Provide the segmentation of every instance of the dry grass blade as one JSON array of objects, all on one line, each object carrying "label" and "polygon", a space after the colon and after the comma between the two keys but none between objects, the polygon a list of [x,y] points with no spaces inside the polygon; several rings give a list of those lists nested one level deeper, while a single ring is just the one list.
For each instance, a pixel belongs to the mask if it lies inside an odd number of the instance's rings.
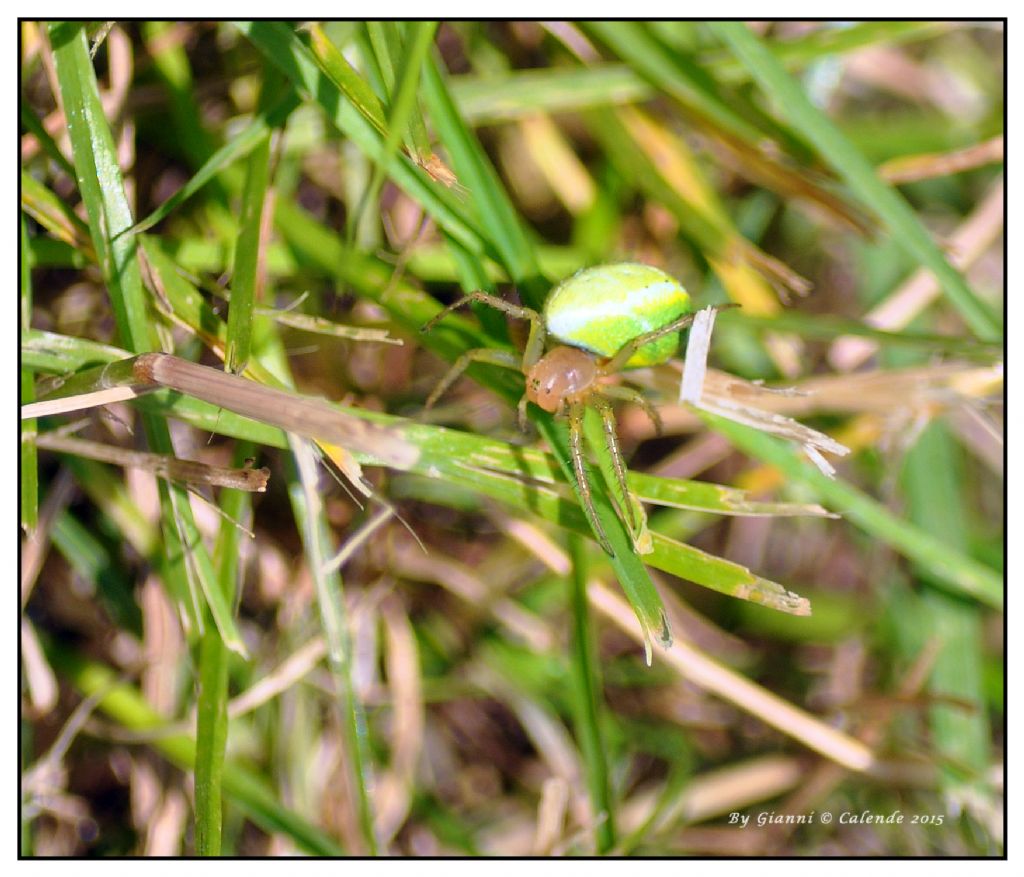
[{"label": "dry grass blade", "polygon": [[879,174],[888,182],[898,184],[951,175],[988,164],[1003,162],[1005,145],[1003,135],[999,135],[983,142],[952,152],[921,155],[904,156],[888,161],[878,169]]},{"label": "dry grass blade", "polygon": [[418,458],[419,450],[391,429],[368,422],[340,411],[325,401],[304,397],[165,354],[146,354],[80,375],[59,387],[47,400],[22,407],[22,417],[35,417],[58,411],[66,412],[118,400],[134,398],[141,392],[166,387],[299,435],[352,449],[401,469],[410,467]]},{"label": "dry grass blade", "polygon": [[253,492],[265,492],[271,471],[265,467],[259,469],[222,467],[191,460],[144,452],[133,451],[97,442],[61,435],[44,433],[37,437],[36,444],[42,448],[127,467],[142,469],[162,478],[198,485],[206,485],[231,488]]}]

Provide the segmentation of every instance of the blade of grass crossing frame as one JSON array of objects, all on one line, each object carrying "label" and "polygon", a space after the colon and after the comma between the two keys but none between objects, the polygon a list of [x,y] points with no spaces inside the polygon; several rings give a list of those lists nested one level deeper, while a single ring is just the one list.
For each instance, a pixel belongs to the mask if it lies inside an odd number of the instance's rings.
[{"label": "blade of grass crossing frame", "polygon": [[49,32],[75,163],[78,186],[88,213],[90,231],[104,278],[107,282],[119,334],[125,345],[138,352],[153,350],[153,340],[137,263],[135,257],[135,242],[129,237],[119,237],[120,233],[132,225],[131,211],[125,193],[112,135],[104,115],[94,71],[89,57],[84,24],[67,22],[50,24]]},{"label": "blade of grass crossing frame", "polygon": [[[382,36],[378,61],[387,60],[385,76],[390,72],[390,103],[387,121],[387,130],[380,160],[375,164],[370,184],[351,227],[357,229],[367,204],[377,198],[378,194],[401,142],[409,139],[409,125],[415,117],[417,90],[423,63],[429,51],[437,25],[437,22],[409,22],[411,32],[407,47],[393,67],[387,45]],[[368,23],[372,34],[393,23]]]},{"label": "blade of grass crossing frame", "polygon": [[[395,93],[394,80],[402,80],[401,68],[415,62],[417,80],[424,56],[414,49],[408,51],[404,46],[415,45],[416,41],[425,38],[429,46],[439,23],[416,21],[402,22],[385,21],[381,22],[366,22],[366,27],[369,38],[379,62],[383,65],[386,57],[391,72],[389,81],[387,70],[384,73],[390,95]],[[423,116],[419,111],[410,114],[407,130],[404,134],[406,149],[411,156],[422,156],[430,153],[431,145]],[[423,37],[424,31],[429,31],[429,37]],[[416,61],[411,60],[417,56]]]},{"label": "blade of grass crossing frame", "polygon": [[[381,137],[387,137],[388,128],[382,103],[369,84],[352,66],[328,37],[319,24],[314,24],[309,30],[311,50],[319,65],[339,91],[376,130]],[[283,38],[283,34],[279,31],[274,40],[269,39],[270,35],[257,28],[247,34],[263,50],[283,60],[289,40]]]},{"label": "blade of grass crossing frame", "polygon": [[[136,253],[135,236],[121,234],[133,224],[111,131],[103,112],[83,24],[69,21],[48,26],[58,81],[71,140],[78,186],[87,210],[92,241],[110,297],[119,335],[127,347],[139,353],[153,350],[155,345]],[[186,580],[168,583],[171,594],[191,593],[183,605],[196,631],[203,629],[197,590],[202,590],[228,648],[246,653],[229,609],[220,601],[212,565],[193,518],[187,492],[181,486],[158,482],[167,557],[165,573],[176,578],[187,572]],[[170,455],[174,453],[167,425],[161,418],[143,415],[143,425],[152,452]]]},{"label": "blade of grass crossing frame", "polygon": [[[209,626],[201,640],[199,662],[199,686],[197,696],[195,786],[195,836],[196,852],[202,856],[217,856],[221,853],[223,772],[228,730],[227,714],[229,653],[216,629]],[[223,514],[215,550],[220,590],[228,602],[234,606],[239,577],[239,544],[241,532],[235,521],[244,522],[251,514],[251,495],[244,491],[225,489],[220,492],[219,500]],[[236,445],[233,465],[242,466],[255,450],[253,444],[241,442]]]},{"label": "blade of grass crossing frame", "polygon": [[[261,259],[261,233],[264,207],[269,181],[271,154],[271,130],[267,129],[258,139],[247,161],[241,208],[239,233],[234,258],[234,270],[232,278],[225,353],[225,370],[238,375],[244,371],[249,361],[252,341],[253,315],[260,279]],[[276,70],[267,65],[259,104],[265,109],[269,92],[273,91],[278,77]]]},{"label": "blade of grass crossing frame", "polygon": [[778,108],[846,182],[852,191],[877,214],[895,240],[909,256],[927,266],[937,277],[951,302],[974,332],[983,340],[999,338],[1001,333],[1000,323],[989,307],[974,294],[959,271],[953,267],[905,199],[891,186],[882,181],[866,158],[842,133],[825,114],[813,105],[800,85],[789,75],[781,64],[743,22],[709,22],[708,26],[727,44]]},{"label": "blade of grass crossing frame", "polygon": [[575,691],[576,733],[583,753],[595,827],[597,854],[607,853],[615,844],[616,833],[607,755],[608,751],[602,730],[602,691],[600,665],[593,633],[586,587],[587,581],[586,551],[582,539],[575,535],[569,535],[568,544],[572,565],[568,578],[570,605],[573,627],[571,642],[571,669]]},{"label": "blade of grass crossing frame", "polygon": [[[966,786],[977,785],[980,792],[985,785],[984,768],[991,763],[989,744],[991,734],[986,715],[982,670],[985,639],[982,614],[977,606],[931,587],[913,597],[920,602],[920,610],[906,619],[907,626],[921,624],[921,616],[929,620],[922,626],[939,634],[942,643],[928,684],[934,700],[928,712],[932,738],[940,754],[940,779],[944,790],[954,793]],[[933,422],[924,430],[906,457],[903,475],[910,519],[915,525],[941,539],[944,544],[961,553],[966,552],[969,523],[964,514],[962,454],[941,422]],[[919,648],[924,646],[913,629],[904,633]],[[919,573],[930,582],[935,574],[923,567]]]},{"label": "blade of grass crossing frame", "polygon": [[517,120],[538,113],[580,112],[597,106],[612,106],[639,102],[650,99],[656,92],[655,88],[627,65],[614,63],[604,63],[590,67],[517,70],[501,74],[488,72],[487,76],[468,74],[455,77],[449,87],[464,119],[474,126]]}]

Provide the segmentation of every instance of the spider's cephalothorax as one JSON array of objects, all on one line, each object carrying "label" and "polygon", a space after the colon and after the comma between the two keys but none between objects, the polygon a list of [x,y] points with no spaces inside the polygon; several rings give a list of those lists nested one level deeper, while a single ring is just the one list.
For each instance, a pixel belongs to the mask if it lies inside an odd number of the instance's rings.
[{"label": "spider's cephalothorax", "polygon": [[601,372],[595,357],[580,349],[566,346],[558,346],[549,351],[526,372],[526,400],[551,413],[564,414],[568,406],[585,398],[592,391]]},{"label": "spider's cephalothorax", "polygon": [[[641,405],[660,432],[660,417],[638,391],[601,380],[625,368],[648,366],[667,361],[678,349],[681,331],[692,321],[689,296],[678,282],[658,269],[632,262],[587,268],[559,284],[546,299],[543,313],[510,303],[482,291],[472,292],[442,310],[422,328],[425,332],[449,312],[470,301],[479,301],[531,324],[528,339],[521,358],[507,351],[480,348],[463,353],[431,394],[426,403],[430,408],[472,362],[484,362],[520,370],[526,378],[526,391],[518,406],[520,425],[525,428],[527,403],[532,402],[550,413],[566,416],[569,422],[571,460],[586,513],[605,550],[612,551],[594,507],[582,448],[583,422],[587,405],[596,408],[602,418],[606,440],[630,525],[636,529],[635,513],[626,482],[626,469],[617,439],[612,400],[626,400]],[[563,343],[545,352],[546,338],[549,333]]]}]

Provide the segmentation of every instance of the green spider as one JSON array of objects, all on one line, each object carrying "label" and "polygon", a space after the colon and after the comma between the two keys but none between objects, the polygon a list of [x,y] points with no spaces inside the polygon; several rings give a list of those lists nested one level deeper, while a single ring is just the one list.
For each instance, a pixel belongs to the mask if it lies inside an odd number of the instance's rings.
[{"label": "green spider", "polygon": [[[681,331],[693,321],[689,296],[681,284],[659,269],[637,263],[623,263],[586,268],[560,283],[548,296],[542,312],[515,305],[482,291],[469,293],[442,310],[420,329],[426,333],[444,316],[471,301],[478,301],[531,324],[522,358],[507,351],[480,348],[467,351],[458,358],[427,399],[426,407],[430,409],[472,362],[482,362],[518,370],[526,377],[526,390],[517,407],[520,426],[525,430],[527,403],[532,402],[547,412],[568,417],[571,459],[585,511],[606,552],[613,552],[594,507],[583,449],[583,422],[587,405],[596,408],[603,421],[605,438],[630,526],[635,533],[637,522],[626,481],[626,468],[618,442],[612,400],[626,400],[642,407],[660,435],[662,424],[657,411],[637,390],[601,381],[623,369],[655,365],[667,361],[678,349]],[[545,352],[548,334],[562,343]]]}]

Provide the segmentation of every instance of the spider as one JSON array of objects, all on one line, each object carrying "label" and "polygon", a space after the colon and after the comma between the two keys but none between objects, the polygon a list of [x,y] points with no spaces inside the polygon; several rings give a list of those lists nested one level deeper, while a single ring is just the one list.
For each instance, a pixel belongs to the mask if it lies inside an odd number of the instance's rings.
[{"label": "spider", "polygon": [[[612,400],[626,400],[642,407],[660,435],[662,424],[656,409],[636,390],[602,381],[620,370],[665,363],[677,351],[681,331],[693,321],[689,296],[679,283],[659,269],[633,262],[586,268],[562,282],[548,295],[542,313],[527,307],[514,305],[484,291],[473,291],[444,308],[420,329],[428,332],[440,319],[468,302],[477,301],[530,323],[529,336],[521,357],[508,351],[480,348],[467,351],[458,358],[427,399],[426,407],[430,409],[472,362],[483,362],[520,371],[526,379],[526,389],[517,406],[520,427],[525,431],[529,401],[548,412],[568,419],[571,461],[585,512],[606,553],[614,553],[595,510],[583,450],[583,425],[586,407],[593,406],[602,418],[605,439],[630,527],[635,533],[637,522],[626,481],[626,468],[618,441]],[[562,343],[545,351],[548,334]]]}]

